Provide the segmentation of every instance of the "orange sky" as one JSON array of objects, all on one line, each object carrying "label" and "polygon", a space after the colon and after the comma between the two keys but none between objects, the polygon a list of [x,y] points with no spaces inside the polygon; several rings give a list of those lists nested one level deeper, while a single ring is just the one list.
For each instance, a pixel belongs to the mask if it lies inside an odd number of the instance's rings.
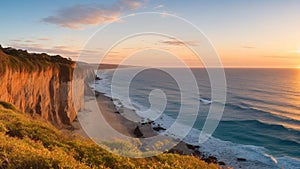
[{"label": "orange sky", "polygon": [[[1,33],[0,44],[5,47],[11,46],[17,48],[25,49],[31,52],[45,52],[51,54],[58,54],[76,60],[83,50],[86,55],[79,60],[90,62],[98,61],[94,57],[102,57],[108,47],[103,47],[108,44],[112,44],[118,40],[117,36],[124,30],[140,30],[137,28],[150,28],[161,25],[163,32],[181,32],[180,36],[174,36],[193,48],[202,47],[203,40],[197,37],[197,33],[167,21],[167,13],[177,17],[182,17],[195,26],[210,40],[225,67],[242,67],[291,68],[300,67],[300,1],[296,0],[284,1],[280,0],[264,1],[259,0],[247,1],[238,1],[230,0],[217,3],[210,1],[193,1],[189,3],[182,1],[131,1],[121,4],[116,1],[88,1],[79,0],[75,2],[71,1],[60,1],[56,3],[51,2],[30,0],[32,3],[22,3],[11,1],[3,2],[0,12],[5,18],[5,24],[1,26]],[[109,63],[116,63],[136,51],[141,52],[133,54],[137,61],[131,64],[163,64],[170,66],[177,63],[171,61],[174,57],[167,53],[172,53],[191,66],[197,66],[202,65],[197,56],[180,44],[172,39],[161,38],[154,38],[136,39],[120,46],[102,61]],[[118,22],[118,27],[109,34],[111,38],[105,39],[104,43],[100,43],[90,50],[86,52],[86,44],[94,33],[113,21]],[[126,25],[128,20],[121,17],[129,15],[133,17],[138,13],[153,12],[161,13],[160,21],[153,23],[153,19],[147,17],[134,20],[135,24]],[[142,49],[154,49],[158,51],[151,50],[142,51]]]}]

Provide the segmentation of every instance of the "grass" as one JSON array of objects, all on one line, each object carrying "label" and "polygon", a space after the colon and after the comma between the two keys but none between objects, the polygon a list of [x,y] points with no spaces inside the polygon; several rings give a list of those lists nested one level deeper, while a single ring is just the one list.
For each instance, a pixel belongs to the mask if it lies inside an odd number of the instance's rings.
[{"label": "grass", "polygon": [[186,156],[174,154],[163,154],[158,156],[147,158],[135,159],[117,156],[103,149],[91,141],[80,137],[64,133],[58,130],[49,123],[43,121],[38,117],[32,117],[27,114],[19,112],[13,105],[4,102],[0,102],[0,168],[68,168],[111,168],[115,169],[120,168],[142,168],[157,169],[180,168],[184,169],[193,168],[218,168],[218,166],[214,164],[208,164],[201,160],[192,156]]},{"label": "grass", "polygon": [[9,48],[2,48],[0,44],[0,76],[6,72],[8,68],[13,71],[16,72],[27,72],[42,71],[46,70],[50,68],[59,70],[60,76],[59,76],[61,81],[70,81],[72,77],[73,68],[74,62],[68,59],[62,57],[58,55],[52,56],[49,55],[44,53],[39,54],[33,53],[29,53],[25,50],[16,49],[8,47]]}]

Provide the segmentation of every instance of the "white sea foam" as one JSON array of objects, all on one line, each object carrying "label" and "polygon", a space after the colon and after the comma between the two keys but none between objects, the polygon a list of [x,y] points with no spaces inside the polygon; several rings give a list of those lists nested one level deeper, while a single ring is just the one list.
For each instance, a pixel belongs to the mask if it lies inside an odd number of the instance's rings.
[{"label": "white sea foam", "polygon": [[[224,141],[213,137],[209,137],[208,140],[201,144],[198,143],[199,136],[200,134],[200,130],[192,128],[190,132],[183,140],[187,143],[200,146],[200,151],[204,153],[208,156],[211,155],[217,157],[219,161],[223,161],[229,166],[236,168],[256,169],[258,168],[263,169],[278,168],[291,169],[295,169],[299,168],[300,160],[295,158],[287,157],[275,157],[269,154],[265,148],[251,145],[245,145],[233,143],[228,141]],[[118,93],[114,93],[115,98],[113,98],[114,103],[118,108],[123,106],[130,109],[134,109],[139,115],[143,115],[141,112],[146,109],[143,105],[136,103],[129,103],[126,101],[126,97],[122,96],[122,89],[119,89]],[[102,80],[97,84],[93,86],[96,90],[105,94],[106,96],[111,97],[110,81],[109,76],[107,72],[98,73],[98,75]],[[162,114],[159,118],[155,120],[154,125],[159,125],[162,127],[167,129],[174,123],[175,119],[169,116]],[[177,137],[176,133],[165,131],[161,131],[159,132],[169,136]],[[201,97],[200,101],[205,104],[209,104],[212,102],[210,100],[202,99]],[[239,159],[246,159],[246,161],[238,160]],[[145,119],[148,117],[147,116],[141,117]],[[180,130],[179,126],[177,133]]]},{"label": "white sea foam", "polygon": [[212,102],[212,101],[207,99],[201,98],[199,99],[201,103],[206,104],[211,104]]}]

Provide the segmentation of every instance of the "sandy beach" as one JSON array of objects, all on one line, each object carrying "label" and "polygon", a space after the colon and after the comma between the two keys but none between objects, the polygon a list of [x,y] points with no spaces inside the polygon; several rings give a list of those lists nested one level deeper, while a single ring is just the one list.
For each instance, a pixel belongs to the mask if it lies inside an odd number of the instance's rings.
[{"label": "sandy beach", "polygon": [[[102,114],[107,122],[111,125],[112,129],[113,128],[122,134],[123,134],[130,137],[135,137],[135,138],[140,137],[142,136],[137,136],[134,131],[138,127],[141,132],[144,133],[142,137],[146,137],[155,136],[156,134],[152,129],[151,125],[150,124],[146,125],[141,125],[140,123],[129,120],[124,117],[129,116],[135,116],[135,118],[139,118],[135,113],[134,111],[126,108],[124,108],[117,110],[111,98],[107,97],[102,93],[98,93],[97,91],[97,102]],[[76,120],[73,124],[74,130],[73,132],[77,134],[81,135],[85,137],[89,137],[87,135],[81,127],[79,122]]]},{"label": "sandy beach", "polygon": [[[101,111],[101,112],[105,119],[111,126],[113,128],[119,132],[127,136],[137,138],[146,138],[158,135],[158,132],[154,130],[151,122],[144,123],[136,122],[132,121],[126,118],[127,116],[131,116],[130,119],[135,118],[139,118],[134,111],[123,107],[118,109],[115,106],[112,99],[99,92],[96,92],[96,96],[98,105]],[[167,152],[174,153],[185,155],[191,155],[196,156],[208,162],[218,163],[217,158],[210,156],[205,158],[200,151],[198,146],[191,145],[184,142],[180,141],[177,145]],[[86,138],[89,138],[85,132],[80,125],[80,123],[76,120],[73,124],[74,129],[72,133],[81,135]],[[139,119],[134,120],[137,121]]]}]

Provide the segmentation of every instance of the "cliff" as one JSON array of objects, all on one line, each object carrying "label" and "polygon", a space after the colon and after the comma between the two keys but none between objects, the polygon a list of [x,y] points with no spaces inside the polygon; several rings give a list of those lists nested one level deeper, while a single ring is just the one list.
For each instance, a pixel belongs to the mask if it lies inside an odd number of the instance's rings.
[{"label": "cliff", "polygon": [[[76,85],[76,89],[72,86],[73,72],[75,65],[73,61],[57,56],[50,56],[46,54],[32,54],[22,50],[18,50],[11,48],[2,48],[0,45],[0,100],[14,104],[19,109],[23,112],[29,113],[32,115],[39,114],[42,118],[47,120],[58,126],[67,125],[71,124],[76,117],[77,111],[83,108],[84,89],[84,75],[78,75],[75,82],[83,85],[81,86]],[[72,95],[72,90],[76,90],[76,99]]]}]

